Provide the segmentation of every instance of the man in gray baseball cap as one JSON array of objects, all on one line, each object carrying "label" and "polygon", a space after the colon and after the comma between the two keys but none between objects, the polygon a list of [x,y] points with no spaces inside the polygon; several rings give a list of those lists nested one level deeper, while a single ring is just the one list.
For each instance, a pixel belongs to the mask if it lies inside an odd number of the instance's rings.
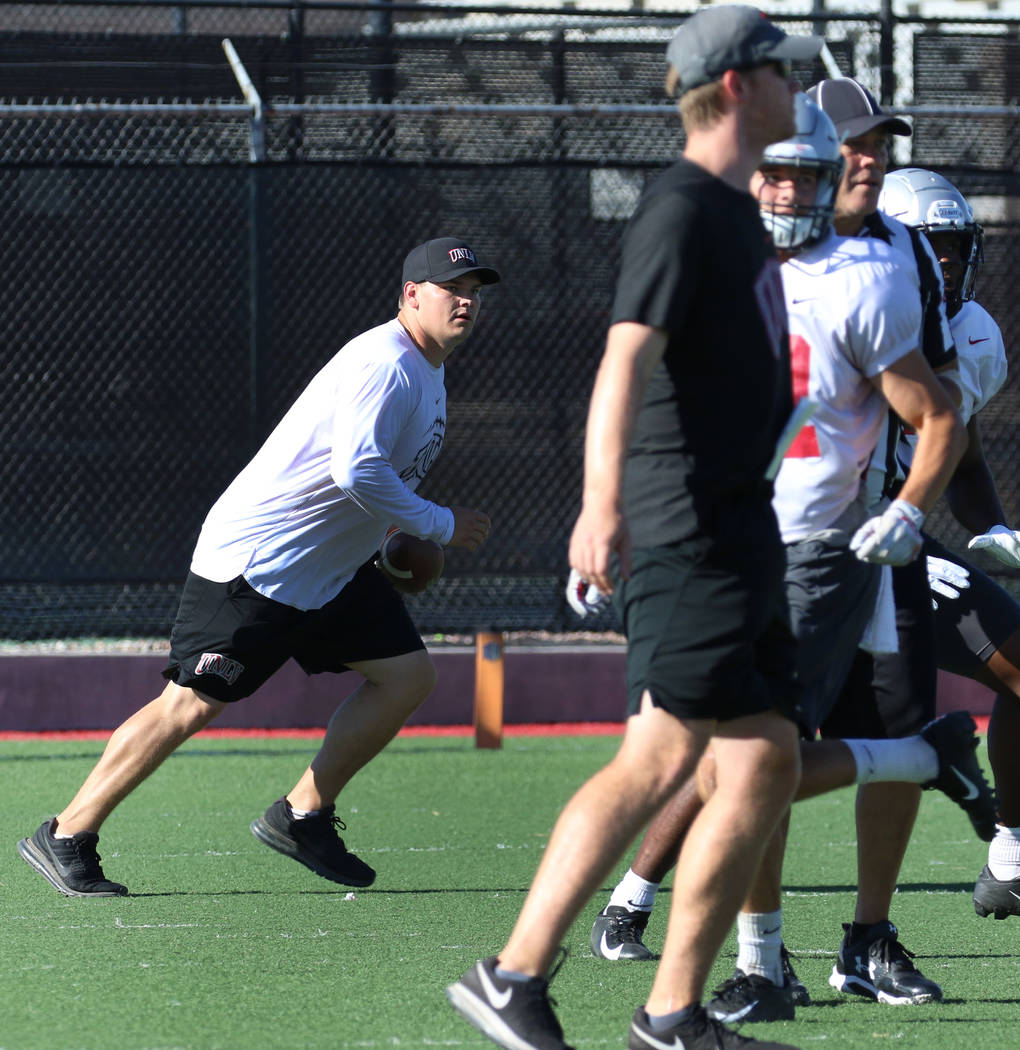
[{"label": "man in gray baseball cap", "polygon": [[823,38],[814,36],[790,36],[767,19],[761,11],[749,5],[717,5],[697,11],[678,28],[667,48],[667,59],[675,73],[674,94],[678,95],[718,79],[728,70],[747,70],[773,62],[785,65],[797,61],[810,61],[818,55],[824,42]]},{"label": "man in gray baseball cap", "polygon": [[824,79],[807,91],[810,98],[819,105],[832,120],[841,139],[858,137],[876,128],[880,128],[892,134],[903,136],[911,136],[911,127],[904,120],[883,112],[872,94],[858,82],[850,78]]}]

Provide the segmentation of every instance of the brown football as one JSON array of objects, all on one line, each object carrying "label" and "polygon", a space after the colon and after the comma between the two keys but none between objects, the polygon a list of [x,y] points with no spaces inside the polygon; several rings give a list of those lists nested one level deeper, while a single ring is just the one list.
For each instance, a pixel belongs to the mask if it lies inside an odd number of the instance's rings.
[{"label": "brown football", "polygon": [[377,564],[397,590],[410,594],[420,593],[434,584],[439,578],[444,568],[445,558],[443,547],[434,541],[420,538],[396,529],[388,535],[382,546]]}]

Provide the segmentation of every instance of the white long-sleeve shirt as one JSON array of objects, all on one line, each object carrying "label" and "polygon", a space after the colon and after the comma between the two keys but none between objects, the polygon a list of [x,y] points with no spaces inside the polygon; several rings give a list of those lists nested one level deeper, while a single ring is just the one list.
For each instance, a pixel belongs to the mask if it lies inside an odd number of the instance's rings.
[{"label": "white long-sleeve shirt", "polygon": [[319,608],[337,595],[358,569],[379,548],[390,525],[446,545],[453,536],[453,511],[417,496],[415,491],[440,453],[446,429],[446,397],[443,366],[431,366],[396,318],[352,339],[314,377],[253,458],[210,509],[196,546],[190,570],[207,579],[223,583],[240,575],[260,594],[302,610]]}]

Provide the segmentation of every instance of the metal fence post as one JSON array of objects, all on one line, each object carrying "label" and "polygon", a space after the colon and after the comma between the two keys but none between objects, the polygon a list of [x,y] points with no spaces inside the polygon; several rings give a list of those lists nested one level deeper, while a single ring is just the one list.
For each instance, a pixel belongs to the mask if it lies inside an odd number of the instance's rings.
[{"label": "metal fence post", "polygon": [[269,326],[268,281],[269,211],[266,201],[266,181],[268,173],[264,163],[266,159],[265,116],[261,98],[229,39],[223,39],[222,46],[246,101],[251,105],[249,159],[247,174],[248,198],[249,286],[249,383],[249,444],[252,451],[256,450],[264,439],[268,421],[266,395],[271,335]]},{"label": "metal fence post", "polygon": [[894,67],[894,35],[895,19],[892,0],[881,0],[880,13],[879,65],[880,69],[880,92],[882,105],[891,106],[894,101],[896,86],[896,79]]}]

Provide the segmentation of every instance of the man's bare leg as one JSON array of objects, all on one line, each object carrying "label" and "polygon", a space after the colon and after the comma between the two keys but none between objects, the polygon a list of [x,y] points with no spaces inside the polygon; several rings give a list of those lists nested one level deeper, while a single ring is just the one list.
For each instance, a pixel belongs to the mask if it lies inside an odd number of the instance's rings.
[{"label": "man's bare leg", "polygon": [[565,932],[648,819],[692,772],[695,764],[708,741],[715,723],[700,720],[682,722],[651,703],[646,693],[640,713],[628,719],[623,741],[615,758],[576,793],[559,817],[516,925],[499,958],[501,969],[540,977],[547,974]]},{"label": "man's bare leg", "polygon": [[112,734],[100,759],[72,800],[57,817],[57,828],[61,834],[71,835],[83,831],[97,832],[116,806],[163,763],[181,744],[212,721],[227,705],[170,682],[159,696],[122,723]]},{"label": "man's bare leg", "polygon": [[319,751],[295,786],[287,795],[287,800],[295,809],[309,811],[320,810],[332,804],[349,780],[391,741],[414,711],[425,701],[435,686],[436,672],[431,659],[425,649],[397,657],[351,664],[351,668],[366,679],[344,702],[331,718]]},{"label": "man's bare leg", "polygon": [[746,895],[771,837],[792,799],[800,774],[795,725],[774,712],[721,724],[712,744],[716,765],[716,788],[689,829],[677,865],[670,921],[662,956],[646,1008],[650,1015],[668,1014],[700,1002],[709,971]]}]

